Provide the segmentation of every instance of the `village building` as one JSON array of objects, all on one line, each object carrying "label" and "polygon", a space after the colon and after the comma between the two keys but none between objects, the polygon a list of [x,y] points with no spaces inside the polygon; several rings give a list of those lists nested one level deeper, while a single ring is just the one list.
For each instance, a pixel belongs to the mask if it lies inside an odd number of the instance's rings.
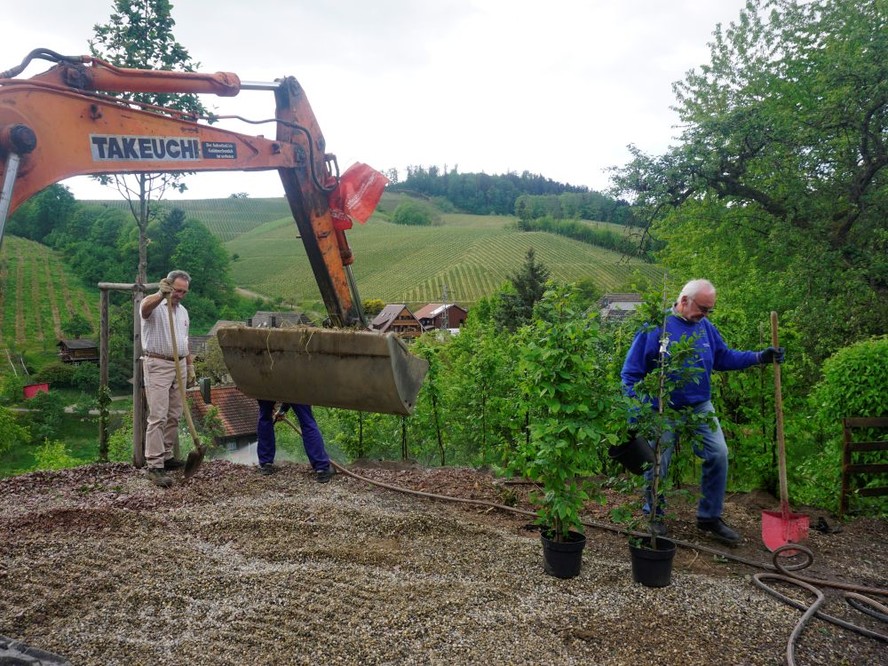
[{"label": "village building", "polygon": [[86,362],[99,363],[99,352],[97,343],[93,340],[81,339],[62,339],[56,344],[59,348],[58,354],[62,362],[76,364]]},{"label": "village building", "polygon": [[221,432],[212,438],[214,444],[231,451],[256,442],[257,438],[258,405],[257,400],[246,395],[233,385],[212,386],[208,380],[201,380],[199,389],[188,389],[187,394],[193,421],[197,423],[203,423],[212,407],[216,407],[217,417]]},{"label": "village building", "polygon": [[424,330],[428,330],[447,329],[451,330],[460,328],[467,317],[467,310],[455,303],[446,304],[438,303],[429,303],[418,310],[415,314],[416,319],[418,319]]},{"label": "village building", "polygon": [[607,293],[598,302],[601,320],[609,322],[619,322],[629,317],[643,302],[643,298],[640,294],[634,293]]},{"label": "village building", "polygon": [[370,330],[382,333],[392,332],[404,339],[412,339],[420,336],[423,332],[423,327],[419,321],[405,304],[388,304],[383,309],[372,321],[370,325]]}]

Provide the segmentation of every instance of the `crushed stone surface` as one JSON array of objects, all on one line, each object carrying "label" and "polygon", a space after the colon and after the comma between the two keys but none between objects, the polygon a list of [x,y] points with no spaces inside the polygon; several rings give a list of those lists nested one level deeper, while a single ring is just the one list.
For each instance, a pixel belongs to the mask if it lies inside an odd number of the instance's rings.
[{"label": "crushed stone surface", "polygon": [[[58,655],[77,665],[150,664],[539,664],[782,665],[789,638],[803,612],[763,592],[751,580],[762,569],[713,554],[724,548],[695,532],[692,507],[683,508],[669,530],[677,539],[702,546],[678,548],[670,587],[650,589],[632,581],[626,535],[589,526],[580,576],[563,580],[544,574],[539,533],[530,526],[534,518],[481,505],[461,504],[392,491],[340,472],[329,484],[316,484],[307,465],[285,463],[277,474],[264,478],[252,467],[211,460],[186,484],[179,474],[169,490],[153,487],[139,470],[120,464],[91,465],[59,472],[41,472],[0,480],[0,635]],[[808,544],[816,558],[806,575],[882,590],[888,586],[885,521],[862,518],[847,522],[839,534],[811,533]],[[531,509],[525,486],[507,486],[484,470],[382,465],[351,466],[350,471],[370,479],[415,490]],[[799,665],[888,665],[888,644],[815,618],[802,633],[794,652]],[[772,508],[769,497],[729,497],[726,518],[745,535],[744,545],[727,553],[766,565],[771,561],[758,535],[761,508]],[[824,612],[887,635],[888,625],[852,609],[837,590],[826,587]],[[784,593],[810,604],[812,595],[794,586],[778,584]],[[590,509],[590,522],[605,520],[603,510]]]}]

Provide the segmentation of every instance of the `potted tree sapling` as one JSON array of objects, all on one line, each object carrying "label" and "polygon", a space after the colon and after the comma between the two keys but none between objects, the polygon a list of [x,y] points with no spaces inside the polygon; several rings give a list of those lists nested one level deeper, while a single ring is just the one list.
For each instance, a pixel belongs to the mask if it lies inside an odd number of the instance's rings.
[{"label": "potted tree sapling", "polygon": [[[669,340],[664,324],[661,329],[657,367],[633,387],[632,395],[627,397],[633,430],[641,437],[652,444],[654,460],[645,474],[647,485],[643,501],[647,510],[646,536],[631,535],[629,545],[634,580],[650,587],[668,586],[671,582],[672,561],[675,553],[675,543],[662,535],[661,524],[663,517],[667,480],[662,477],[665,433],[670,432],[674,442],[682,444],[685,450],[692,450],[699,440],[696,430],[700,424],[713,418],[710,414],[695,414],[693,408],[687,407],[678,409],[672,406],[670,397],[675,390],[697,380],[697,375],[703,371],[692,362],[695,355],[694,339]],[[673,455],[679,453],[677,443]]]},{"label": "potted tree sapling", "polygon": [[579,307],[577,291],[565,286],[556,286],[547,291],[536,307],[533,320],[519,331],[520,407],[526,416],[523,440],[507,451],[506,470],[534,482],[539,487],[532,497],[537,507],[546,573],[563,578],[575,577],[580,571],[585,538],[580,512],[590,499],[591,479],[598,466],[597,452],[605,442],[613,443],[605,425],[612,408],[615,394],[607,382],[599,381],[604,373],[598,318]]}]

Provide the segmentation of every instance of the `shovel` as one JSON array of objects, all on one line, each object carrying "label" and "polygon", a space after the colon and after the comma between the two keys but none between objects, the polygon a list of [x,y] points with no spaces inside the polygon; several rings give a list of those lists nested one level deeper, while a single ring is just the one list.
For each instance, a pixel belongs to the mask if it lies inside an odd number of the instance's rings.
[{"label": "shovel", "polygon": [[[762,511],[762,538],[765,545],[771,552],[789,543],[799,543],[807,538],[809,526],[809,519],[807,515],[792,513],[789,507],[788,498],[782,398],[780,365],[775,358],[774,363],[775,405],[777,432],[777,449],[780,495],[780,511]],[[777,313],[772,311],[770,317],[771,326],[772,346],[778,348]],[[798,551],[788,550],[780,553],[789,557]]]},{"label": "shovel", "polygon": [[188,427],[194,444],[194,449],[189,453],[184,466],[184,478],[189,479],[196,473],[202,462],[205,454],[205,448],[201,443],[192,419],[186,396],[178,350],[174,319],[174,313],[171,298],[167,297],[167,306],[176,378],[180,393]]}]

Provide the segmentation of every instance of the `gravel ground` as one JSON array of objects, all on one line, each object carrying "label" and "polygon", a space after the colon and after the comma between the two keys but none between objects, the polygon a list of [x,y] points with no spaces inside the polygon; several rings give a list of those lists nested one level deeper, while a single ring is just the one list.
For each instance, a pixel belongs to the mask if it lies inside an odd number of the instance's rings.
[{"label": "gravel ground", "polygon": [[[529,527],[530,518],[486,507],[440,501],[386,490],[341,473],[325,486],[314,482],[306,465],[284,465],[278,474],[262,478],[253,468],[215,460],[205,463],[192,481],[165,491],[148,484],[141,472],[123,464],[95,465],[59,472],[24,475],[0,481],[0,634],[64,657],[74,664],[473,664],[681,664],[775,665],[783,663],[788,640],[803,613],[761,591],[750,578],[761,569],[715,555],[719,546],[696,535],[691,508],[680,509],[670,528],[677,539],[698,543],[699,548],[679,548],[671,586],[652,590],[632,581],[625,536],[590,527],[580,576],[563,581],[544,574],[538,533]],[[809,545],[817,557],[809,575],[885,590],[888,586],[885,521],[858,518],[834,535],[811,531]],[[365,477],[413,489],[529,508],[524,486],[506,486],[482,470],[381,466],[350,468]],[[802,633],[795,656],[799,665],[888,665],[887,645],[816,619]],[[776,508],[772,497],[736,496],[729,498],[726,517],[748,538],[729,555],[765,564],[769,561],[757,535],[761,508]],[[888,635],[887,625],[851,609],[834,589],[824,588],[828,598],[824,611]],[[590,521],[604,520],[601,511],[590,507]],[[802,600],[811,597],[796,588],[787,593]]]}]

